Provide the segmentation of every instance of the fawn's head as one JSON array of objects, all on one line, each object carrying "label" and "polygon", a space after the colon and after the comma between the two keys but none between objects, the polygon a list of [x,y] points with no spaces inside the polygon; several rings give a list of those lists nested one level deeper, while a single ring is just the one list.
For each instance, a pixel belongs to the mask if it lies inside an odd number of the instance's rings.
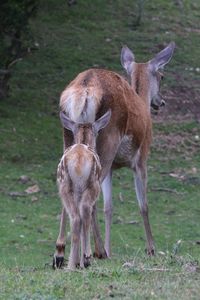
[{"label": "fawn's head", "polygon": [[123,47],[121,53],[121,63],[130,77],[132,86],[135,91],[144,99],[148,102],[149,107],[152,107],[158,111],[159,107],[165,105],[165,101],[162,98],[160,91],[160,82],[163,78],[163,74],[160,72],[164,67],[170,60],[172,56],[176,44],[172,41],[169,45],[160,52],[152,59],[146,63],[136,63],[133,52],[126,46]]},{"label": "fawn's head", "polygon": [[93,123],[89,123],[83,124],[77,123],[68,118],[63,112],[60,112],[60,119],[63,127],[71,131],[72,131],[74,139],[74,144],[84,144],[89,146],[94,149],[96,148],[96,139],[99,131],[105,127],[106,127],[110,120],[111,116],[111,110],[108,110],[105,114]]}]

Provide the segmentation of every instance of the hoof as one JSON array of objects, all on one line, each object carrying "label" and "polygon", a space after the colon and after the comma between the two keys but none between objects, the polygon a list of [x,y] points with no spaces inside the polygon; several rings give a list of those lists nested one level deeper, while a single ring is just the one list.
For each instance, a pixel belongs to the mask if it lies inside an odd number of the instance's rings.
[{"label": "hoof", "polygon": [[64,264],[64,256],[58,256],[54,255],[53,260],[53,264],[52,265],[53,269],[61,268]]},{"label": "hoof", "polygon": [[74,264],[68,262],[67,268],[66,266],[64,269],[66,271],[76,271],[78,269],[82,269],[82,268],[79,262],[75,263],[76,264],[72,263]]},{"label": "hoof", "polygon": [[146,254],[149,256],[155,256],[155,248],[151,248],[149,249],[145,249]]},{"label": "hoof", "polygon": [[96,252],[96,250],[93,254],[93,257],[96,258],[100,259],[104,259],[108,258],[106,251],[104,249],[104,252],[100,253],[101,252]]},{"label": "hoof", "polygon": [[86,268],[90,266],[91,265],[90,261],[91,257],[91,255],[89,256],[84,255],[84,267]]}]

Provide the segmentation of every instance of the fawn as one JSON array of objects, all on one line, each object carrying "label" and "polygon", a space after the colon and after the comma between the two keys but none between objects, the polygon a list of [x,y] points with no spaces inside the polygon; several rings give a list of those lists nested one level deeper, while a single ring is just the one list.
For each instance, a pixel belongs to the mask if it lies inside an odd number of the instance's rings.
[{"label": "fawn", "polygon": [[[110,119],[111,114],[110,110],[92,124],[79,124],[72,121],[61,112],[60,117],[62,125],[73,133],[74,140],[74,144],[66,149],[59,163],[57,171],[57,181],[59,190],[59,194],[64,208],[69,216],[71,228],[71,247],[68,265],[69,269],[74,270],[79,264],[81,268],[86,267],[90,265],[91,252],[90,239],[90,230],[93,207],[100,193],[100,185],[101,167],[99,158],[96,152],[96,139],[99,131],[107,125]],[[81,242],[81,258],[79,252]],[[54,262],[54,267],[56,266],[56,262]]]}]

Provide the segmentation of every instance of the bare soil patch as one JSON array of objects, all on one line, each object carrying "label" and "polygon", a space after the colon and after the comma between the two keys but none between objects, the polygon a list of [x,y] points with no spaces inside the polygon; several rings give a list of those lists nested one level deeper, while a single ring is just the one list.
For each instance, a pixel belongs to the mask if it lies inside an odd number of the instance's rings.
[{"label": "bare soil patch", "polygon": [[177,83],[177,86],[172,88],[169,90],[165,90],[161,93],[166,102],[166,106],[161,109],[153,118],[155,122],[170,121],[168,122],[182,122],[194,120],[200,123],[200,80],[189,80],[188,82],[184,79],[177,75],[174,79]]}]

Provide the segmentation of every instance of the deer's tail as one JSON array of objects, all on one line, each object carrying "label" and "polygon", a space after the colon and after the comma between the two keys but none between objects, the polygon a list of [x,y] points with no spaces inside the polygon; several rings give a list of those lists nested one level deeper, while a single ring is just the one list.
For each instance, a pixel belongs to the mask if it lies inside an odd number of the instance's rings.
[{"label": "deer's tail", "polygon": [[65,112],[69,117],[69,118],[75,122],[84,123],[93,123],[95,120],[96,115],[101,97],[99,94],[98,90],[97,90],[93,87],[88,88],[84,87],[79,88],[71,86],[71,87],[66,88],[61,95],[60,104],[61,110]]}]

